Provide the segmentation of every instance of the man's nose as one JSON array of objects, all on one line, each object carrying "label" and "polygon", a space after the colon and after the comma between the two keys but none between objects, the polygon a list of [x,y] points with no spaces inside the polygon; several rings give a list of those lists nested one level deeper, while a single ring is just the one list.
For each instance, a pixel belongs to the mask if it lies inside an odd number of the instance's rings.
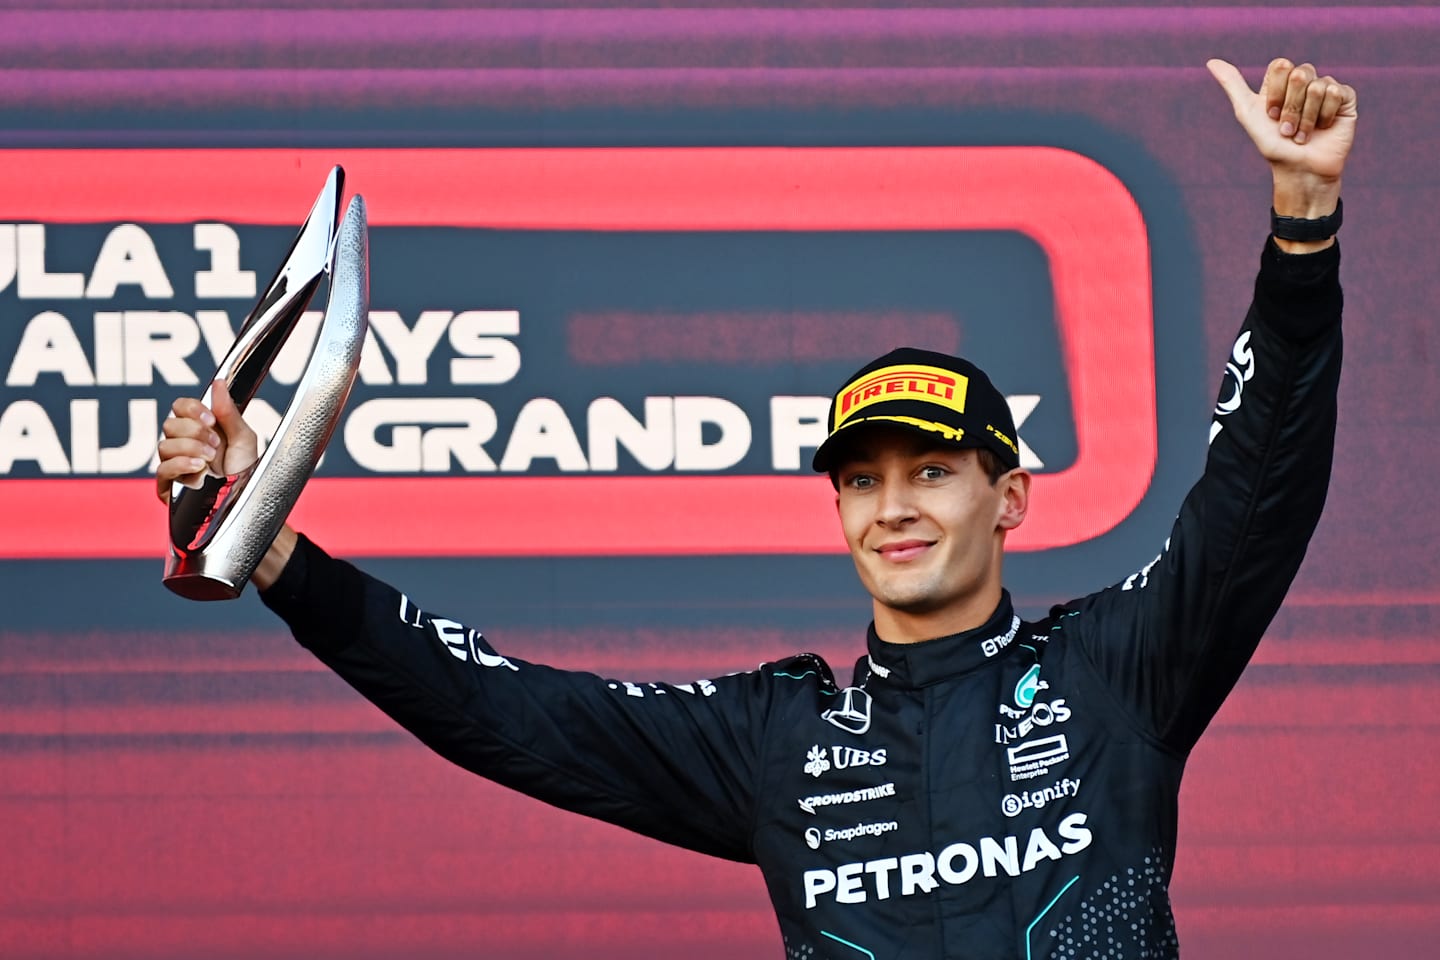
[{"label": "man's nose", "polygon": [[883,525],[894,526],[914,519],[917,515],[917,509],[913,491],[908,484],[899,478],[887,478],[883,485],[877,507],[877,522]]}]

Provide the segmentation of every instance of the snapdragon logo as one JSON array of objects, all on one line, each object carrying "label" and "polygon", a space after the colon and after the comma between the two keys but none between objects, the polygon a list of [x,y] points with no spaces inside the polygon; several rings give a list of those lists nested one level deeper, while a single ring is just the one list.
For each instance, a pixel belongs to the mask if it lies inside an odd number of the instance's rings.
[{"label": "snapdragon logo", "polygon": [[824,830],[824,840],[828,842],[852,840],[862,836],[879,836],[898,829],[898,821],[884,821],[882,822],[860,823],[848,828],[836,829],[832,828]]},{"label": "snapdragon logo", "polygon": [[1042,809],[1048,804],[1057,800],[1077,796],[1081,780],[1066,778],[1053,785],[1019,793],[1011,793],[1002,798],[1002,811],[1007,818],[1016,816],[1026,809]]},{"label": "snapdragon logo", "polygon": [[806,870],[803,875],[806,909],[814,909],[823,895],[832,894],[836,903],[861,904],[872,898],[884,901],[892,897],[932,893],[942,883],[956,886],[966,884],[979,875],[993,878],[1003,873],[1012,877],[1031,870],[1046,860],[1057,860],[1090,847],[1093,839],[1085,813],[1074,813],[1064,818],[1054,829],[1061,843],[1054,841],[1042,826],[1034,828],[1024,840],[1013,835],[1000,838],[982,837],[975,843],[959,842],[948,845],[935,855],[928,851],[841,865],[834,869]]},{"label": "snapdragon logo", "polygon": [[898,821],[878,821],[867,823],[858,823],[851,827],[843,828],[829,828],[821,832],[817,827],[809,827],[804,832],[806,844],[813,850],[818,849],[822,842],[848,841],[865,836],[880,836],[898,829]]}]

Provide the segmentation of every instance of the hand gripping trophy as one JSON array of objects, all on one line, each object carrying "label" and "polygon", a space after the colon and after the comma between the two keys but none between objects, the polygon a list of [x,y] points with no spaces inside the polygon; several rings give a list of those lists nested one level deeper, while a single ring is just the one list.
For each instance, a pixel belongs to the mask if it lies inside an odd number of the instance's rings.
[{"label": "hand gripping trophy", "polygon": [[233,475],[205,475],[195,487],[176,482],[171,487],[169,519],[170,547],[162,582],[175,593],[195,601],[237,598],[293,507],[331,437],[354,382],[368,321],[368,237],[364,199],[354,195],[341,218],[343,169],[334,167],[282,264],[242,326],[234,344],[220,364],[202,400],[209,407],[216,381],[222,382],[243,412],[323,280],[328,277],[328,297],[324,317],[306,368],[272,438],[256,463]]}]

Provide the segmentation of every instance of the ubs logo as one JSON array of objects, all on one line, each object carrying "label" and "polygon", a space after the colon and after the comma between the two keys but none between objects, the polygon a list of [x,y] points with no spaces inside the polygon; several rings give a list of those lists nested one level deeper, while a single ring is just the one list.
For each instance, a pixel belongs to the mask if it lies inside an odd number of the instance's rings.
[{"label": "ubs logo", "polygon": [[818,744],[811,747],[806,756],[804,772],[817,778],[832,769],[839,770],[863,766],[882,766],[887,763],[887,748],[871,750],[836,745],[829,748],[828,752]]}]

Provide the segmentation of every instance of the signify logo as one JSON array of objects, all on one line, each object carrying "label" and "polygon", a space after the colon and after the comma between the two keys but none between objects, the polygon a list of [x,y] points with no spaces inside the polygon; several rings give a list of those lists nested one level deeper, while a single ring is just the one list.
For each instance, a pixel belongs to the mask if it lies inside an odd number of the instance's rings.
[{"label": "signify logo", "polygon": [[1076,797],[1081,781],[1077,779],[1065,778],[1052,785],[1018,793],[1007,794],[1002,799],[1002,811],[1006,817],[1013,817],[1028,809],[1040,810],[1052,802],[1062,799]]}]

